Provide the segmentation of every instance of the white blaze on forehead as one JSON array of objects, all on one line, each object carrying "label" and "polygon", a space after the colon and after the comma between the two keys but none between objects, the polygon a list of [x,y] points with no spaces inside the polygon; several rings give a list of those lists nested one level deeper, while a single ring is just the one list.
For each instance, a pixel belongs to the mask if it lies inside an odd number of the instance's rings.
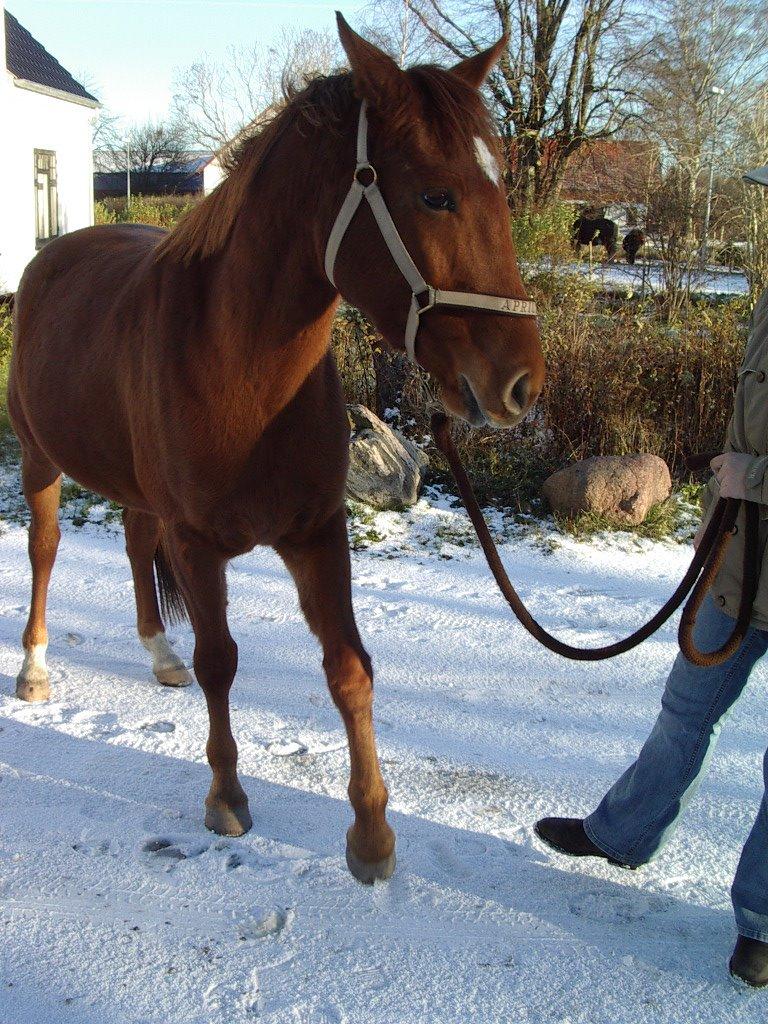
[{"label": "white blaze on forehead", "polygon": [[478,163],[480,167],[485,174],[494,184],[499,185],[500,173],[498,164],[486,143],[482,138],[475,136],[474,141],[475,151]]}]

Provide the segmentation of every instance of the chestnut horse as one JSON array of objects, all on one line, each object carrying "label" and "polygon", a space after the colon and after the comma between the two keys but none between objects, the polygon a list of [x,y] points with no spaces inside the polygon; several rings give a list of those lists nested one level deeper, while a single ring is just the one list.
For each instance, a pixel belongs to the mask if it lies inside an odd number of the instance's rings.
[{"label": "chestnut horse", "polygon": [[[207,753],[213,774],[204,823],[218,834],[241,835],[251,827],[247,798],[237,776],[237,747],[230,728],[229,693],[237,668],[237,648],[226,623],[226,561],[261,544],[275,548],[293,575],[306,621],[322,645],[326,681],[346,727],[350,751],[349,794],[355,817],[347,838],[347,864],[362,882],[390,876],[394,866],[394,835],[384,816],[388,795],[378,765],[372,718],[372,672],[353,617],[344,498],[349,433],[344,401],[328,340],[340,294],[370,317],[389,344],[401,350],[411,294],[369,206],[362,202],[337,245],[332,285],[323,267],[326,243],[349,189],[362,100],[370,128],[368,156],[402,240],[420,270],[441,287],[489,292],[525,306],[489,120],[479,90],[506,41],[448,70],[427,65],[404,71],[339,18],[339,33],[353,70],[313,82],[292,98],[268,126],[242,144],[227,179],[170,233],[138,225],[99,226],[66,235],[48,244],[28,266],[17,294],[9,402],[23,454],[23,489],[31,511],[32,600],[16,694],[28,702],[47,699],[45,600],[59,538],[57,515],[62,472],[124,507],[126,545],[135,585],[138,631],[159,682],[176,686],[190,681],[184,665],[169,648],[161,615],[177,604],[188,613],[195,633],[194,671],[206,697],[210,723]],[[417,361],[439,381],[447,410],[472,422],[507,427],[516,424],[540,392],[544,370],[535,318],[435,306],[420,321]]]}]

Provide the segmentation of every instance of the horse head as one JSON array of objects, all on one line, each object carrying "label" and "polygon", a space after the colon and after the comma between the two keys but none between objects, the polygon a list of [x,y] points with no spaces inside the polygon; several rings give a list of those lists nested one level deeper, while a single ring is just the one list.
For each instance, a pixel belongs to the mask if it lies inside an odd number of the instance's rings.
[{"label": "horse head", "polygon": [[[355,33],[339,15],[339,34],[351,66],[355,95],[363,102],[366,134],[362,164],[359,140],[356,179],[363,188],[375,184],[390,219],[388,229],[371,203],[362,202],[338,233],[330,259],[330,272],[342,296],[368,315],[391,347],[407,351],[439,382],[447,411],[477,426],[511,427],[518,423],[538,397],[545,375],[535,308],[527,299],[516,260],[503,184],[499,147],[479,90],[505,47],[506,39],[449,69],[429,65],[402,70],[388,55]],[[406,279],[408,259],[416,276],[431,286],[428,292],[416,299],[418,285]],[[397,257],[391,228],[399,237],[407,256]],[[416,332],[407,343],[408,313],[415,317]],[[466,302],[439,298],[462,293]],[[506,297],[494,306],[479,300]]]}]

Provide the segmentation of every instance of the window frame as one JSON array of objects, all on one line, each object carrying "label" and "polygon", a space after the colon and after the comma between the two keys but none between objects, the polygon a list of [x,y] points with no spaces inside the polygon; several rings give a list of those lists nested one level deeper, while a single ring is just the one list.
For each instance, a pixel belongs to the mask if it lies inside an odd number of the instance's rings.
[{"label": "window frame", "polygon": [[[35,243],[38,250],[60,234],[58,193],[58,180],[57,157],[56,151],[35,148],[33,152],[34,168],[34,175],[33,182],[35,190]],[[47,213],[49,232],[45,237],[40,236],[38,189],[46,191]],[[47,185],[41,187],[38,182],[38,176],[43,173],[47,175]],[[40,167],[40,157],[46,158],[48,162],[47,170]]]}]

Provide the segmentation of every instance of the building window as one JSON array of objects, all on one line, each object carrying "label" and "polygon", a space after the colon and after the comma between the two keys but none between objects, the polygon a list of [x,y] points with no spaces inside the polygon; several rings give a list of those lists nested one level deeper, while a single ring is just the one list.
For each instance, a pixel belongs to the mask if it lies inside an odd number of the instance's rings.
[{"label": "building window", "polygon": [[59,234],[57,181],[56,174],[56,155],[53,151],[35,150],[35,190],[36,240],[38,248]]}]

